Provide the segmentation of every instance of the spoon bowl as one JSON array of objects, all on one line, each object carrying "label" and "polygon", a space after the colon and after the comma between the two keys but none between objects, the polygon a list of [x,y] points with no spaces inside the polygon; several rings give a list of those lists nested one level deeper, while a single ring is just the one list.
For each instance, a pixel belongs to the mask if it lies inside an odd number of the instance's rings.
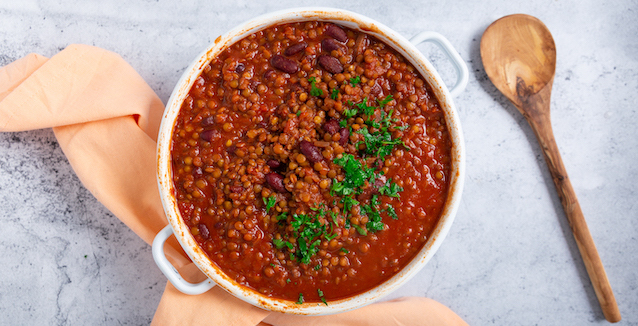
[{"label": "spoon bowl", "polygon": [[509,99],[525,117],[537,137],[566,215],[605,318],[610,322],[617,322],[622,319],[612,290],[603,266],[562,160],[552,131],[550,117],[550,98],[556,67],[556,48],[552,35],[544,24],[538,19],[528,15],[518,14],[501,18],[490,25],[482,36],[480,50],[485,71],[497,89]]},{"label": "spoon bowl", "polygon": [[481,42],[481,53],[483,61],[493,64],[484,64],[486,72],[499,91],[517,106],[522,106],[522,99],[532,94],[536,94],[544,88],[552,86],[556,65],[556,48],[552,35],[544,24],[538,19],[531,16],[519,14],[505,17],[490,25],[483,35]]}]

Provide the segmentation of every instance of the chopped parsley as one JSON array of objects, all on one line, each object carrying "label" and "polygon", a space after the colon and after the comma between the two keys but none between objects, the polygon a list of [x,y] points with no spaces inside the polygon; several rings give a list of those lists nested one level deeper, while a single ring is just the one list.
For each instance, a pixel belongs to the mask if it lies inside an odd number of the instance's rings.
[{"label": "chopped parsley", "polygon": [[301,114],[301,110],[299,110],[296,112],[296,115],[298,118]]},{"label": "chopped parsley", "polygon": [[310,96],[322,96],[324,91],[314,85],[316,84],[316,79],[315,77],[311,77],[307,79],[311,84]]},{"label": "chopped parsley", "polygon": [[355,104],[355,108],[356,107],[364,114],[370,116],[374,114],[375,108],[376,107],[368,106],[367,104],[368,100],[366,96],[361,103]]},{"label": "chopped parsley", "polygon": [[332,89],[330,97],[334,100],[337,100],[339,94],[339,90],[337,88],[333,88],[335,89]]},{"label": "chopped parsley", "polygon": [[262,199],[264,203],[266,206],[266,212],[269,212],[270,209],[275,206],[276,202],[276,198],[273,194],[273,196],[271,196],[266,199],[266,197],[262,197]]},{"label": "chopped parsley", "polygon": [[388,206],[386,210],[387,214],[393,219],[398,219],[398,217],[393,206]]},{"label": "chopped parsley", "polygon": [[326,299],[325,299],[323,291],[320,290],[322,289],[317,289],[318,294],[322,302],[327,306],[328,306]]},{"label": "chopped parsley", "polygon": [[351,154],[345,154],[340,158],[335,158],[333,162],[343,167],[345,174],[344,180],[340,182],[335,178],[331,188],[331,192],[343,196],[348,196],[354,194],[356,189],[364,185],[365,181],[374,177],[374,170],[364,165],[360,162]]},{"label": "chopped parsley", "polygon": [[277,221],[282,221],[287,219],[288,212],[282,212],[281,214],[277,216]]},{"label": "chopped parsley", "polygon": [[340,251],[346,253],[346,254],[349,253],[349,250],[345,248],[341,248]]},{"label": "chopped parsley", "polygon": [[363,228],[360,226],[355,224],[351,224],[358,232],[360,234],[363,236],[366,236],[367,235],[367,231]]},{"label": "chopped parsley", "polygon": [[349,83],[350,81],[351,86],[353,86],[353,87],[358,84],[360,83],[360,76],[357,76],[350,78]]},{"label": "chopped parsley", "polygon": [[385,184],[381,187],[379,189],[379,193],[382,195],[386,195],[392,197],[399,197],[399,192],[403,191],[403,188],[392,182],[392,179],[388,179]]},{"label": "chopped parsley", "polygon": [[304,300],[303,293],[299,293],[298,302],[297,300],[296,304],[303,304],[304,302]]},{"label": "chopped parsley", "polygon": [[377,99],[377,101],[380,107],[382,108],[391,101],[393,100],[393,96],[391,94],[385,97],[385,98],[381,100]]},{"label": "chopped parsley", "polygon": [[392,154],[395,145],[404,145],[403,141],[398,138],[392,139],[391,133],[386,130],[381,130],[371,133],[365,128],[360,129],[356,132],[364,136],[364,140],[356,144],[358,145],[362,143],[366,145],[365,152],[367,154],[375,156],[382,160],[387,156]]},{"label": "chopped parsley", "polygon": [[357,115],[358,113],[358,109],[359,108],[355,107],[350,109],[346,109],[343,111],[343,115],[347,118],[351,118]]}]

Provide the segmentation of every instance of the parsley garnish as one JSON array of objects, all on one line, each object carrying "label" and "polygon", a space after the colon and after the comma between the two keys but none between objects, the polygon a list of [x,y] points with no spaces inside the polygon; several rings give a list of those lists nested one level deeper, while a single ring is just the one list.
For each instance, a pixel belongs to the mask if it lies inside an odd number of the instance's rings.
[{"label": "parsley garnish", "polygon": [[262,197],[262,199],[264,203],[266,206],[266,212],[269,212],[270,209],[275,206],[276,202],[276,198],[274,195],[267,198],[269,199],[264,198],[266,197]]},{"label": "parsley garnish", "polygon": [[399,192],[403,191],[403,188],[392,182],[392,179],[388,179],[384,185],[380,188],[379,189],[379,193],[382,195],[386,195],[392,197],[399,197]]},{"label": "parsley garnish", "polygon": [[367,97],[365,97],[362,102],[355,105],[357,107],[358,107],[361,112],[363,112],[363,114],[370,116],[374,114],[375,108],[367,105]]},{"label": "parsley garnish", "polygon": [[288,212],[282,212],[281,214],[277,216],[277,221],[279,221],[286,220],[287,218]]},{"label": "parsley garnish", "polygon": [[388,206],[386,210],[387,214],[393,219],[398,219],[398,217],[393,206]]},{"label": "parsley garnish", "polygon": [[359,142],[357,145],[363,143],[367,146],[365,150],[366,153],[377,157],[382,160],[388,155],[392,154],[393,147],[399,144],[404,145],[403,140],[396,138],[397,139],[392,139],[390,132],[382,130],[377,131],[370,133],[367,128],[363,128],[356,132],[364,136],[364,140]]},{"label": "parsley garnish", "polygon": [[298,304],[303,304],[304,302],[304,300],[303,293],[299,293],[299,297],[297,302],[295,303]]},{"label": "parsley garnish", "polygon": [[358,110],[357,107],[355,107],[350,109],[346,109],[343,111],[343,115],[347,118],[351,118],[357,115],[358,114]]},{"label": "parsley garnish", "polygon": [[330,96],[333,100],[337,100],[339,92],[340,91],[336,88],[334,88],[334,90],[333,88]]},{"label": "parsley garnish", "polygon": [[286,280],[286,283],[290,283],[291,281],[290,277],[289,279],[288,277]]},{"label": "parsley garnish", "polygon": [[349,250],[345,248],[341,248],[340,251],[346,253],[346,254],[349,253]]},{"label": "parsley garnish", "polygon": [[393,100],[393,96],[391,94],[385,97],[385,98],[381,100],[377,99],[377,101],[380,107],[383,108],[388,103]]},{"label": "parsley garnish", "polygon": [[366,236],[367,235],[367,231],[360,226],[355,224],[351,224],[358,232],[360,234],[363,236]]},{"label": "parsley garnish", "polygon": [[350,78],[349,83],[350,81],[351,86],[353,86],[353,87],[359,83],[360,83],[360,76],[357,76]]},{"label": "parsley garnish", "polygon": [[317,272],[320,268],[321,270],[321,264],[317,264],[314,268]]},{"label": "parsley garnish", "polygon": [[343,167],[345,174],[344,180],[340,182],[335,178],[330,191],[342,196],[348,196],[354,194],[356,189],[364,185],[365,181],[374,176],[374,170],[367,167],[368,166],[363,165],[351,154],[345,154],[340,158],[336,158],[333,162]]},{"label": "parsley garnish", "polygon": [[307,79],[311,84],[311,86],[310,95],[315,96],[321,96],[323,95],[323,91],[319,88],[315,86],[316,82],[316,78],[315,77],[311,77]]},{"label": "parsley garnish", "polygon": [[323,303],[327,306],[328,306],[326,299],[325,300],[324,293],[319,289],[317,289],[318,294]]},{"label": "parsley garnish", "polygon": [[299,117],[301,113],[301,110],[299,110],[296,112],[296,116]]}]

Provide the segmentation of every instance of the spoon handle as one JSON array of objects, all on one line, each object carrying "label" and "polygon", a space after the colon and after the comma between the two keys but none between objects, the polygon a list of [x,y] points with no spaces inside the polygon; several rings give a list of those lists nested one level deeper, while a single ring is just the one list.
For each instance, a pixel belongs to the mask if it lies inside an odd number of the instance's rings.
[{"label": "spoon handle", "polygon": [[566,171],[553,134],[549,113],[549,101],[542,100],[531,105],[547,106],[546,109],[538,110],[530,109],[520,110],[532,113],[531,115],[525,115],[539,142],[565,212],[590,279],[605,317],[608,321],[614,323],[622,319],[610,284],[603,265],[585,220],[577,198]]}]

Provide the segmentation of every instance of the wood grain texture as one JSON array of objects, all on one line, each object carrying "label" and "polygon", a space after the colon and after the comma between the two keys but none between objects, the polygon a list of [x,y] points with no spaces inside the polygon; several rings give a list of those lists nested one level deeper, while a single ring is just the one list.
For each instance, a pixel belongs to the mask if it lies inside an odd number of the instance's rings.
[{"label": "wood grain texture", "polygon": [[556,48],[550,32],[541,21],[531,16],[519,14],[501,18],[487,28],[481,40],[480,51],[485,69],[491,81],[517,108],[525,117],[537,137],[561,202],[605,318],[612,323],[620,321],[621,317],[613,292],[594,242],[565,168],[554,137],[550,117],[550,100],[556,65]]}]

